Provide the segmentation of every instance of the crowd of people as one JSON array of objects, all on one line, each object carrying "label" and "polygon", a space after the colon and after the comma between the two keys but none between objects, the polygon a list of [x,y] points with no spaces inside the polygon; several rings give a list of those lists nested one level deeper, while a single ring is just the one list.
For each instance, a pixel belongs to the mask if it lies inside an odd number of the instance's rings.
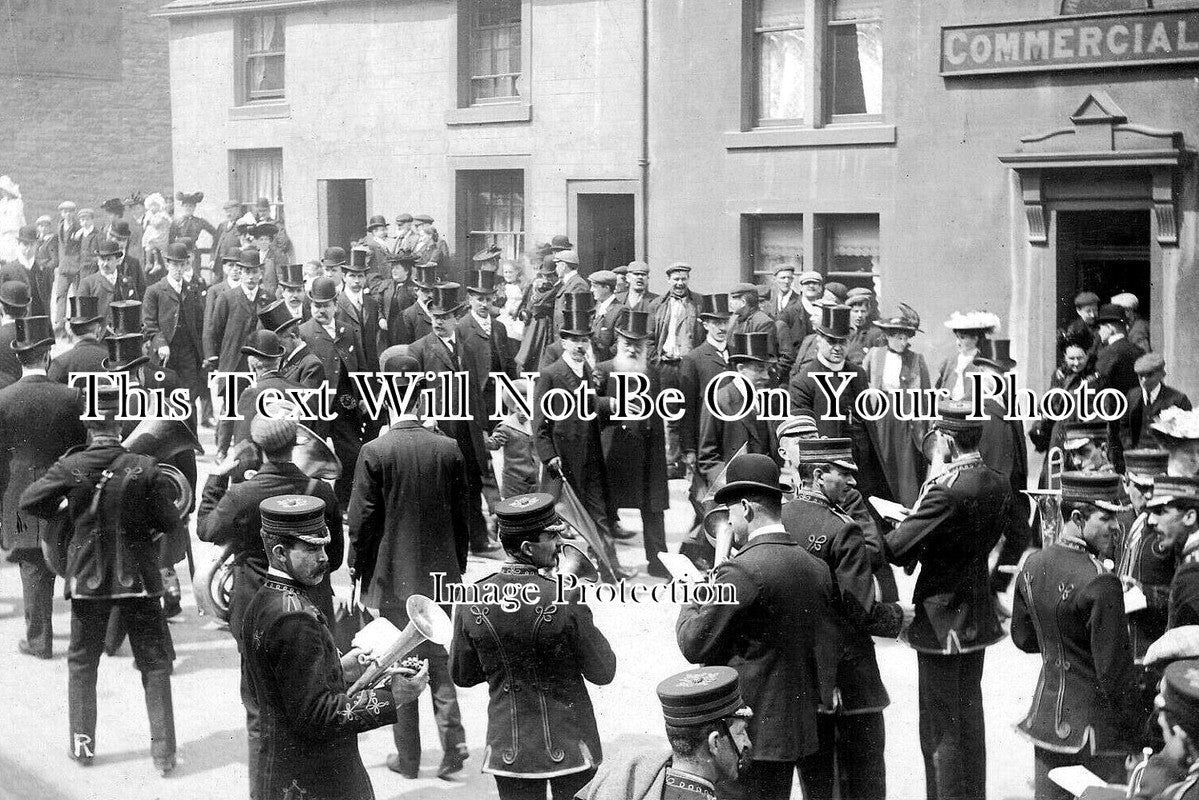
[{"label": "crowd of people", "polygon": [[[874,292],[779,263],[766,286],[740,282],[708,295],[693,291],[688,263],[589,271],[564,234],[508,261],[494,244],[469,257],[460,282],[430,215],[369,218],[360,239],[301,264],[269,201],[226,203],[227,219],[216,227],[194,214],[204,195],[178,193],[175,213],[161,194],[100,203],[108,219],[64,201],[58,218],[18,226],[11,256],[0,263],[0,533],[9,559],[20,564],[29,657],[52,657],[51,598],[60,575],[71,603],[69,755],[84,765],[97,757],[97,663],[128,637],[144,681],[155,765],[166,775],[175,765],[169,618],[180,613],[177,565],[190,556],[190,526],[231,560],[228,625],[239,651],[252,797],[372,798],[355,735],[390,723],[396,735],[388,768],[411,779],[422,768],[417,697],[429,687],[443,752],[438,776],[458,774],[470,756],[455,689],[487,683],[490,697],[483,763],[503,798],[789,797],[798,779],[807,798],[886,797],[884,710],[890,703],[872,640],[901,637],[917,652],[919,733],[929,799],[986,797],[986,747],[981,684],[986,649],[1005,638],[1044,659],[1032,706],[1020,729],[1033,744],[1036,798],[1068,797],[1048,776],[1055,766],[1082,765],[1115,784],[1126,780],[1126,756],[1157,748],[1133,776],[1138,797],[1191,794],[1199,762],[1199,666],[1166,665],[1194,652],[1173,643],[1199,621],[1199,478],[1167,473],[1167,454],[1153,424],[1167,408],[1190,409],[1186,395],[1170,386],[1132,295],[1076,297],[1078,318],[1062,329],[1054,388],[1111,388],[1128,396],[1128,413],[1110,424],[1074,418],[1025,428],[992,399],[982,420],[970,414],[976,373],[1000,379],[1016,368],[996,314],[972,310],[949,317],[957,352],[933,365],[913,344],[925,323],[907,303],[880,312]],[[736,587],[736,605],[683,605],[675,631],[682,656],[699,667],[658,686],[672,756],[606,762],[586,685],[612,682],[617,659],[585,604],[456,607],[450,648],[428,641],[375,684],[349,694],[364,668],[345,632],[361,605],[404,629],[412,597],[435,595],[433,573],[460,583],[470,556],[503,561],[483,583],[548,585],[565,542],[585,549],[601,582],[672,580],[666,561],[670,479],[686,480],[692,517],[679,549],[713,580]],[[128,388],[185,392],[192,417],[156,432],[151,453],[135,446],[137,422],[117,420],[118,389],[101,387],[92,419],[70,377],[86,371],[121,376]],[[418,394],[373,416],[351,374],[379,369],[440,398],[445,386],[422,375],[465,372],[470,415],[434,421]],[[598,395],[597,414],[555,419],[536,401],[531,417],[509,396],[507,417],[493,420],[499,372],[521,385],[535,371],[534,397],[587,385]],[[679,420],[614,416],[617,374],[642,374],[653,396],[675,388],[686,400]],[[941,389],[938,420],[914,421],[897,411],[873,421],[855,414],[855,399],[869,387],[898,397],[912,390]],[[334,418],[304,421],[286,391],[329,387]],[[1051,504],[1029,504],[1028,441],[1046,455],[1038,480]],[[198,431],[211,426],[216,458],[205,485],[197,485]],[[251,371],[254,386],[210,393],[210,372]],[[352,605],[334,595],[329,575],[346,564],[359,597]],[[645,564],[621,564],[614,542],[640,536]],[[769,420],[751,400],[766,389],[783,398],[784,412]],[[893,567],[919,572],[911,602],[899,596]],[[620,509],[639,512],[641,532],[621,527]],[[705,390],[724,372],[737,376],[712,395]],[[256,400],[271,390],[280,396],[265,414]],[[846,390],[831,398],[821,374]]]}]

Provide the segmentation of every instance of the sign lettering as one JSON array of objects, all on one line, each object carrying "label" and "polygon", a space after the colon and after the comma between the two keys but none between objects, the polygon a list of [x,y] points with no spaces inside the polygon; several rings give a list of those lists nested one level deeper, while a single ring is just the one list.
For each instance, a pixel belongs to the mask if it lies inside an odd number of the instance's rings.
[{"label": "sign lettering", "polygon": [[121,4],[110,0],[10,0],[10,11],[0,28],[0,46],[6,55],[0,62],[0,74],[34,76],[42,75],[76,77],[116,81],[120,80],[122,67],[122,25]]}]

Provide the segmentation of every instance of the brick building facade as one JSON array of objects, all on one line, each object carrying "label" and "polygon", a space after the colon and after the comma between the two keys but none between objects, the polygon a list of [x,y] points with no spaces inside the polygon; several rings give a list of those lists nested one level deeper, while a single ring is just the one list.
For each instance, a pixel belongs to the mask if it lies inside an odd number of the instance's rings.
[{"label": "brick building facade", "polygon": [[61,199],[73,199],[81,206],[97,207],[105,198],[129,195],[133,190],[171,192],[171,126],[166,22],[148,15],[159,3],[149,0],[52,0],[24,0],[12,3],[0,30],[2,101],[0,117],[0,173],[8,173],[21,187],[28,222],[45,212],[54,215]]}]

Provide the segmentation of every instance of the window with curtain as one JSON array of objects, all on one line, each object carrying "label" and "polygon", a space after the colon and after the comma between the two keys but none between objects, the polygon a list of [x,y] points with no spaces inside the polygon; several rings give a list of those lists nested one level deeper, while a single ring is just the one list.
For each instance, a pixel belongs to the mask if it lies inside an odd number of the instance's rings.
[{"label": "window with curtain", "polygon": [[843,283],[849,288],[868,288],[878,294],[879,236],[879,217],[875,215],[829,215],[824,218],[827,239],[825,251],[827,255],[826,280]]},{"label": "window with curtain", "polygon": [[282,98],[284,94],[285,24],[284,15],[254,15],[242,19],[241,28],[242,55],[244,78],[244,101],[249,102]]},{"label": "window with curtain", "polygon": [[836,0],[828,5],[828,38],[826,45],[825,83],[827,91],[829,113],[834,117],[845,115],[882,115],[882,33],[880,0]]},{"label": "window with curtain", "polygon": [[772,215],[750,217],[748,245],[750,249],[747,262],[752,267],[752,274],[746,278],[757,284],[768,284],[772,282],[774,270],[781,265],[791,265],[797,272],[802,270],[803,236],[803,215]]},{"label": "window with curtain", "polygon": [[243,213],[252,211],[258,198],[267,198],[271,204],[271,219],[284,223],[284,212],[282,174],[282,150],[278,149],[232,150],[230,185],[230,194],[241,203]]},{"label": "window with curtain", "polygon": [[757,116],[759,124],[793,124],[802,121],[806,115],[805,83],[808,72],[807,58],[809,49],[804,26],[807,0],[756,0],[757,8],[754,31],[754,46],[757,69]]},{"label": "window with curtain", "polygon": [[469,60],[470,102],[476,104],[509,101],[519,96],[518,80],[521,74],[521,0],[471,0],[469,4],[470,42],[470,56]]},{"label": "window with curtain", "polygon": [[468,247],[472,254],[495,244],[501,249],[503,259],[519,259],[523,253],[524,223],[524,175],[522,170],[496,170],[466,172],[465,213],[468,229]]}]

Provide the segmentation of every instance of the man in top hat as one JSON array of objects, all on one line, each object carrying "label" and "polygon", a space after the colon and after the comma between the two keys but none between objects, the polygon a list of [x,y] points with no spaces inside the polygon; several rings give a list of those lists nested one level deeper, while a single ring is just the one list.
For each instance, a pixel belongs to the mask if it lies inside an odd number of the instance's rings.
[{"label": "man in top hat", "polygon": [[985,648],[1004,637],[988,578],[988,555],[1008,530],[1012,490],[1002,475],[985,465],[978,450],[983,421],[970,419],[970,403],[945,401],[937,407],[939,418],[933,422],[936,461],[947,462],[943,470],[926,482],[912,513],[884,538],[889,560],[912,572],[918,562],[921,567],[912,598],[917,611],[908,632],[908,644],[918,652],[920,738],[925,767],[928,798],[984,797],[986,768],[985,733],[981,687]]},{"label": "man in top hat", "polygon": [[[432,320],[431,332],[411,345],[409,353],[419,364],[421,370],[435,374],[464,372],[473,375],[487,372],[475,363],[475,351],[468,349],[459,330],[458,315],[462,307],[461,286],[456,283],[443,283],[436,286],[428,310]],[[478,384],[473,380],[468,382],[470,420],[439,420],[437,426],[456,441],[464,459],[468,484],[468,515],[471,551],[477,555],[498,558],[500,546],[490,541],[481,505],[483,488],[482,470],[489,464],[484,442],[483,427],[490,410],[485,410]],[[434,406],[444,403],[448,413],[450,398],[442,395],[438,386]]]},{"label": "man in top hat", "polygon": [[338,314],[357,339],[362,361],[366,369],[373,370],[378,364],[378,348],[380,311],[378,299],[368,282],[368,275],[371,269],[371,250],[360,246],[352,249],[350,261],[345,268],[345,277],[337,302]]},{"label": "man in top hat", "polygon": [[1147,353],[1152,351],[1150,340],[1150,331],[1148,321],[1138,314],[1139,300],[1136,294],[1125,292],[1110,297],[1110,302],[1125,309],[1128,326],[1127,337],[1131,343],[1139,347]]},{"label": "man in top hat", "polygon": [[798,489],[794,500],[783,505],[782,520],[785,530],[807,551],[827,564],[835,586],[835,620],[839,651],[828,667],[836,676],[837,695],[835,705],[819,716],[821,750],[806,759],[801,769],[807,790],[816,798],[833,798],[836,784],[842,797],[886,798],[883,710],[890,702],[879,672],[872,637],[896,638],[910,617],[897,603],[875,602],[875,560],[861,528],[841,507],[848,491],[856,487],[856,469],[850,440],[842,438],[798,439]]},{"label": "man in top hat", "polygon": [[[689,288],[691,267],[683,262],[675,262],[667,268],[666,273],[670,286],[665,295],[653,301],[650,307],[652,336],[650,343],[651,363],[657,368],[662,388],[680,388],[681,358],[704,340],[704,331],[698,316],[701,305],[700,295]],[[668,468],[672,477],[682,477],[681,449],[677,430],[667,430],[667,454]]]},{"label": "man in top hat", "polygon": [[[588,342],[584,355],[588,365],[594,368],[597,362],[595,347],[592,339],[595,330],[594,311],[594,296],[588,292],[572,292],[559,297],[563,305],[563,314],[568,315],[575,313],[588,313],[593,333]],[[563,340],[560,336],[557,340],[547,342],[541,353],[538,369],[543,371],[562,357],[564,350]]]},{"label": "man in top hat", "polygon": [[597,362],[606,361],[613,356],[616,342],[615,328],[624,315],[625,307],[615,295],[616,274],[608,270],[598,270],[587,277],[594,302],[594,310],[592,326],[592,345]]},{"label": "man in top hat", "polygon": [[21,653],[47,659],[52,655],[52,605],[55,574],[43,556],[40,540],[50,532],[50,524],[20,509],[19,500],[23,491],[46,472],[64,452],[86,442],[86,434],[80,418],[83,412],[79,392],[50,380],[46,373],[54,341],[49,316],[19,318],[15,321],[16,335],[11,347],[21,366],[21,378],[0,391],[0,533],[9,561],[19,564],[24,603],[25,637],[18,646]]},{"label": "man in top hat", "polygon": [[211,239],[210,248],[219,244],[219,232],[209,221],[195,214],[197,205],[204,200],[204,192],[186,193],[181,191],[176,193],[176,198],[179,202],[178,213],[171,225],[169,236],[171,243],[185,238],[191,240],[196,246],[192,248],[188,271],[198,275],[200,271],[200,256],[199,245],[201,233],[207,233]]},{"label": "man in top hat", "polygon": [[750,283],[734,284],[729,294],[729,308],[733,313],[732,324],[729,331],[730,335],[741,333],[766,333],[768,340],[768,352],[777,359],[779,353],[776,324],[774,320],[759,307],[758,287]]},{"label": "man in top hat", "polygon": [[658,683],[657,693],[664,718],[670,752],[651,752],[641,749],[634,750],[620,760],[606,759],[590,783],[575,796],[580,800],[717,800],[717,785],[737,780],[749,764],[753,747],[746,729],[753,714],[742,698],[737,672],[729,667],[713,666],[685,670]]},{"label": "man in top hat", "polygon": [[564,295],[579,292],[590,292],[590,287],[587,280],[579,272],[579,259],[576,251],[571,249],[554,252],[552,256],[559,285],[554,313],[555,323],[555,330],[560,330],[563,319],[564,303]]},{"label": "man in top hat", "polygon": [[29,284],[15,280],[0,282],[0,388],[19,379],[22,374],[21,364],[12,345],[16,338],[16,319],[26,317],[31,303]]},{"label": "man in top hat", "polygon": [[1081,291],[1074,299],[1074,306],[1077,317],[1070,322],[1061,336],[1065,341],[1074,342],[1080,345],[1093,358],[1099,345],[1098,319],[1100,299],[1098,295],[1091,291]]},{"label": "man in top hat", "polygon": [[66,327],[71,348],[53,359],[47,371],[47,376],[58,383],[69,384],[71,373],[103,372],[103,363],[108,355],[108,350],[101,338],[105,329],[105,319],[99,312],[99,299],[94,297],[76,297],[68,298],[69,314]]},{"label": "man in top hat", "polygon": [[617,516],[602,445],[601,431],[611,412],[611,404],[607,398],[594,398],[592,419],[584,419],[583,408],[561,420],[554,420],[543,412],[542,397],[555,388],[574,394],[581,386],[589,386],[598,392],[603,389],[586,357],[590,341],[592,311],[587,305],[566,312],[559,335],[563,350],[562,357],[540,371],[536,382],[533,428],[538,456],[554,478],[562,478],[574,489],[597,530],[616,576],[604,575],[605,579],[625,577],[616,560],[612,540]]},{"label": "man in top hat", "polygon": [[1163,533],[1149,523],[1150,511],[1147,504],[1153,496],[1156,475],[1165,476],[1168,459],[1167,450],[1139,449],[1124,452],[1126,470],[1122,477],[1124,490],[1136,516],[1126,535],[1116,542],[1116,573],[1123,583],[1138,586],[1146,600],[1146,607],[1128,614],[1129,635],[1134,661],[1141,664],[1149,645],[1166,631],[1170,587],[1178,564],[1181,560],[1183,543],[1180,536],[1169,549],[1162,546]]},{"label": "man in top hat", "polygon": [[304,269],[304,264],[287,264],[281,266],[279,274],[279,283],[281,299],[287,312],[300,323],[311,318],[311,309],[305,288]]},{"label": "man in top hat", "polygon": [[380,353],[393,344],[401,344],[399,340],[404,331],[403,313],[416,301],[415,289],[410,281],[410,275],[415,263],[415,255],[410,251],[401,251],[389,255],[387,260],[388,274],[379,284],[377,288],[380,310],[379,329],[379,347]]},{"label": "man in top hat", "polygon": [[[673,423],[678,429],[684,462],[695,467],[699,445],[699,430],[705,389],[717,375],[731,369],[728,341],[732,320],[729,294],[702,295],[699,318],[706,334],[704,341],[689,351],[681,361],[679,383],[686,401],[684,415],[678,423]],[[696,471],[696,477],[702,481],[702,474]]]},{"label": "man in top hat", "polygon": [[[247,370],[247,361],[241,349],[250,333],[258,327],[258,314],[275,300],[273,294],[265,290],[261,284],[263,273],[260,250],[242,249],[237,262],[240,276],[238,285],[221,291],[214,302],[212,312],[205,326],[204,339],[205,366],[224,372]],[[220,459],[228,449],[233,429],[232,421],[223,420],[218,425],[217,452]],[[237,398],[228,397],[224,400],[226,409],[232,409]]]},{"label": "man in top hat", "polygon": [[645,261],[632,261],[627,267],[627,278],[628,286],[626,291],[617,294],[617,300],[624,306],[633,310],[649,311],[651,304],[660,297],[648,289],[649,273],[649,268]]},{"label": "man in top hat", "polygon": [[1153,494],[1147,504],[1150,525],[1157,530],[1159,547],[1171,553],[1181,546],[1181,559],[1171,583],[1168,611],[1168,629],[1189,625],[1199,624],[1199,536],[1194,535],[1199,531],[1199,478],[1178,476],[1158,475],[1154,480]]},{"label": "man in top hat", "polygon": [[15,260],[0,262],[0,282],[12,280],[18,280],[28,284],[32,283],[31,273],[36,261],[37,248],[39,241],[39,236],[36,228],[32,226],[23,226],[18,230],[17,241],[18,245]]},{"label": "man in top hat", "polygon": [[381,215],[373,215],[368,221],[366,228],[366,235],[361,241],[359,245],[368,249],[367,266],[371,285],[375,286],[388,272],[388,259],[393,251],[393,243],[388,237],[388,230],[389,226],[385,216]]},{"label": "man in top hat", "polygon": [[[372,366],[365,362],[358,340],[337,311],[338,294],[333,280],[323,276],[314,280],[311,295],[313,318],[299,325],[299,334],[322,364],[325,379],[329,388],[335,393],[335,406],[336,418],[328,425],[334,449],[342,465],[347,465],[335,483],[338,500],[344,505],[348,505],[353,477],[348,465],[356,463],[363,439],[364,423],[359,396],[349,376],[354,372],[366,370]],[[316,431],[324,436],[324,429]]]},{"label": "man in top hat", "polygon": [[[66,499],[66,542],[59,543],[71,557],[65,563],[66,592],[71,601],[71,631],[68,698],[71,757],[83,765],[90,765],[96,753],[97,669],[111,612],[118,608],[130,635],[136,666],[143,677],[154,767],[165,775],[175,768],[175,737],[170,679],[173,650],[160,599],[164,589],[155,537],[180,525],[172,502],[173,486],[152,457],[128,452],[121,443],[121,422],[115,419],[119,402],[117,387],[101,387],[94,410],[100,419],[84,421],[91,438],[86,448],[61,457],[20,496],[20,511],[49,521],[59,514],[60,504]],[[49,346],[47,319],[43,341]],[[59,387],[65,401],[69,388]]]},{"label": "man in top hat", "polygon": [[[414,393],[411,407],[398,409],[389,430],[363,446],[354,474],[354,486],[349,507],[350,569],[360,582],[364,606],[380,609],[381,615],[402,630],[409,622],[405,604],[413,594],[435,597],[432,573],[442,573],[447,584],[460,583],[466,568],[470,537],[467,508],[472,501],[477,505],[478,497],[469,495],[464,457],[454,440],[423,426],[419,412],[420,403]],[[449,672],[448,653],[443,646],[428,641],[420,645],[414,655],[427,659],[432,703],[444,753],[437,776],[444,777],[459,771],[468,755],[455,689]],[[417,778],[421,757],[418,704],[413,702],[398,713],[394,730],[395,752],[387,757],[388,768],[409,778]],[[393,353],[381,367],[385,372],[418,373],[421,367],[414,357]],[[398,379],[407,386],[407,378]]]},{"label": "man in top hat", "polygon": [[[324,364],[300,334],[299,328],[301,321],[290,313],[285,304],[285,300],[280,300],[259,312],[259,319],[262,329],[276,334],[284,351],[279,366],[279,374],[288,381],[309,388],[319,388],[325,381]],[[312,424],[314,431],[324,426]]]},{"label": "man in top hat", "polygon": [[1095,369],[1099,376],[1099,389],[1111,388],[1126,394],[1138,386],[1138,378],[1135,369],[1135,362],[1146,353],[1140,348],[1130,342],[1127,337],[1127,319],[1125,309],[1112,303],[1101,307],[1098,317],[1098,339],[1101,343],[1095,358]]},{"label": "man in top hat", "polygon": [[675,633],[682,654],[691,664],[728,665],[737,670],[746,704],[761,711],[749,720],[748,735],[754,744],[753,761],[742,780],[747,796],[764,800],[785,800],[791,796],[792,775],[805,759],[820,748],[816,711],[832,704],[834,686],[821,665],[835,660],[836,640],[833,624],[834,586],[828,568],[796,543],[781,523],[782,488],[777,464],[763,454],[745,454],[731,460],[724,485],[716,494],[716,502],[729,508],[735,554],[714,568],[712,580],[736,587],[737,604],[685,605],[680,610]]},{"label": "man in top hat", "polygon": [[[670,573],[657,557],[666,551],[665,512],[670,506],[665,455],[665,422],[652,408],[645,420],[609,420],[601,435],[610,494],[617,508],[633,508],[639,510],[648,574],[669,580]],[[616,352],[613,358],[595,366],[601,395],[616,397],[616,373],[632,373],[645,376],[649,397],[657,398],[661,390],[656,372],[649,363],[647,349],[649,312],[625,310],[622,320],[616,327]],[[613,535],[619,535],[617,527],[613,526]]]},{"label": "man in top hat", "polygon": [[1199,661],[1187,658],[1175,661],[1167,666],[1158,687],[1154,705],[1155,719],[1164,739],[1164,746],[1135,769],[1131,776],[1128,796],[1142,800],[1196,800],[1199,796]]},{"label": "man in top hat", "polygon": [[1137,694],[1121,581],[1101,564],[1112,555],[1114,540],[1121,533],[1116,514],[1121,510],[1119,478],[1113,474],[1067,472],[1062,475],[1062,530],[1057,542],[1029,556],[1018,577],[1011,627],[1012,640],[1022,651],[1041,654],[1043,661],[1030,711],[1017,729],[1034,744],[1034,795],[1039,800],[1074,797],[1048,778],[1050,769],[1079,764],[1108,782],[1122,782],[1126,754],[1132,751],[1139,725]]},{"label": "man in top hat", "polygon": [[205,299],[197,290],[195,284],[187,281],[184,274],[189,264],[189,255],[184,247],[177,242],[168,246],[164,256],[167,271],[165,276],[146,290],[142,311],[145,335],[151,339],[159,363],[175,371],[181,386],[187,389],[193,402],[208,393],[202,370],[203,354],[203,319]]},{"label": "man in top hat", "polygon": [[472,273],[472,282],[466,286],[470,310],[459,319],[458,328],[464,349],[470,351],[470,357],[465,363],[471,374],[471,378],[481,395],[484,403],[484,430],[489,431],[495,426],[489,418],[494,412],[496,392],[495,381],[490,377],[490,373],[503,373],[514,379],[517,375],[512,348],[504,326],[497,321],[492,302],[495,292],[496,272],[488,270],[480,270]]},{"label": "man in top hat", "polygon": [[1110,424],[1109,447],[1112,464],[1119,473],[1123,471],[1123,454],[1125,449],[1152,448],[1159,444],[1150,426],[1160,413],[1166,409],[1174,407],[1189,411],[1192,407],[1191,402],[1185,394],[1164,383],[1166,368],[1164,358],[1158,353],[1146,353],[1134,361],[1134,370],[1139,385],[1127,391],[1128,409],[1124,416]]},{"label": "man in top hat", "polygon": [[[197,534],[202,541],[229,548],[232,553],[232,586],[229,602],[229,627],[244,658],[247,651],[242,640],[242,624],[246,609],[268,576],[269,558],[260,535],[262,524],[260,505],[266,498],[300,494],[309,495],[323,502],[324,524],[330,533],[327,547],[328,569],[318,584],[307,589],[306,595],[328,620],[334,619],[333,592],[329,577],[343,562],[344,541],[341,531],[341,508],[329,484],[306,475],[292,460],[298,429],[296,420],[286,417],[287,404],[277,404],[271,408],[280,418],[257,416],[250,425],[250,438],[261,454],[261,464],[251,477],[234,483],[231,479],[239,463],[238,458],[227,458],[209,477],[204,488],[198,516]],[[258,708],[248,680],[243,673],[241,684],[241,698],[246,708],[251,786],[254,791],[262,746],[262,730]]]},{"label": "man in top hat", "polygon": [[255,378],[255,384],[242,390],[236,402],[236,415],[241,418],[235,421],[232,442],[233,446],[250,437],[252,424],[258,415],[257,408],[259,397],[265,392],[274,390],[278,400],[285,400],[287,390],[302,388],[301,384],[284,378],[280,371],[280,364],[286,352],[279,336],[272,331],[261,328],[252,332],[240,351],[247,356],[248,365]]},{"label": "man in top hat", "polygon": [[[594,624],[589,606],[569,600],[549,613],[541,604],[520,604],[511,612],[496,604],[479,604],[477,613],[455,613],[450,669],[455,685],[466,688],[486,682],[490,688],[484,770],[495,777],[500,800],[546,796],[547,782],[554,797],[573,797],[590,779],[604,758],[593,709],[584,681],[605,686],[615,678],[616,658],[606,638]],[[546,602],[558,591],[555,582],[539,573],[555,565],[564,526],[555,509],[555,497],[540,493],[512,496],[497,506],[498,530],[507,558],[500,571],[479,581],[486,591],[526,590]]]},{"label": "man in top hat", "polygon": [[393,343],[402,344],[410,344],[428,335],[432,330],[432,319],[428,309],[433,297],[435,288],[441,281],[435,266],[417,265],[413,267],[414,273],[412,283],[414,294],[414,301],[401,314],[401,327],[392,338]]},{"label": "man in top hat", "polygon": [[238,231],[238,219],[242,212],[240,202],[233,200],[228,200],[221,206],[226,218],[217,225],[211,252],[215,284],[224,279],[221,255],[231,248],[240,249],[240,237]]},{"label": "man in top hat", "polygon": [[243,644],[242,673],[261,717],[262,749],[255,782],[257,798],[306,797],[351,800],[375,796],[358,750],[356,734],[395,722],[398,708],[416,700],[426,684],[427,673],[398,668],[378,687],[347,694],[348,685],[363,672],[356,658],[340,656],[326,616],[310,597],[311,588],[325,581],[331,565],[325,550],[331,539],[323,500],[303,495],[285,495],[267,498],[260,503],[261,536],[269,567],[265,581],[247,607],[242,622],[240,640]]},{"label": "man in top hat", "polygon": [[[744,446],[747,453],[764,454],[777,459],[777,443],[772,425],[759,419],[756,410],[751,404],[748,413],[739,419],[726,421],[713,414],[705,402],[700,415],[697,468],[709,485],[715,482],[730,460]],[[729,360],[742,379],[729,381],[716,392],[714,405],[727,416],[734,416],[760,391],[767,388],[772,361],[768,348],[770,344],[766,333],[748,333],[731,337],[729,347]],[[746,391],[746,381],[753,388],[753,395]],[[706,390],[701,386],[701,391],[707,396]]]}]

